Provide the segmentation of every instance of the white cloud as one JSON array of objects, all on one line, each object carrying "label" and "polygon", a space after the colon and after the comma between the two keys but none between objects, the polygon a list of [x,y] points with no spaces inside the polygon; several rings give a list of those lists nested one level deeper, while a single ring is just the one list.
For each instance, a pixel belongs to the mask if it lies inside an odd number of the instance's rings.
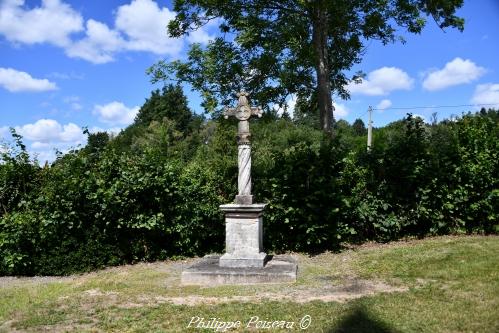
[{"label": "white cloud", "polygon": [[344,104],[340,103],[333,102],[334,110],[333,114],[336,120],[337,119],[344,118],[348,115],[349,111],[349,110]]},{"label": "white cloud", "polygon": [[85,136],[83,132],[82,128],[73,123],[69,123],[69,124],[63,126],[63,130],[60,134],[60,139],[64,142],[79,142],[84,141]]},{"label": "white cloud", "polygon": [[[72,123],[61,125],[54,120],[45,119],[43,123],[38,122],[34,124],[30,124],[16,128],[18,131],[30,129],[29,125],[36,127],[38,127],[37,136],[25,136],[25,138],[32,141],[32,139],[42,139],[42,141],[33,141],[30,145],[30,155],[34,157],[36,155],[39,162],[43,165],[46,161],[51,162],[56,159],[55,150],[61,151],[64,154],[76,146],[86,144],[87,138],[82,132],[83,132],[82,128]],[[115,135],[121,131],[121,128],[114,127],[112,128],[104,129],[97,127],[93,127],[88,130],[92,133],[101,132],[107,132],[111,135]],[[43,128],[58,131],[57,135],[50,136],[50,140],[47,140],[47,136],[43,134]],[[49,124],[47,125],[47,120]]]},{"label": "white cloud", "polygon": [[416,118],[420,118],[423,122],[428,123],[425,116],[420,114],[413,114],[413,117]]},{"label": "white cloud", "polygon": [[183,41],[180,39],[169,38],[167,35],[167,26],[169,21],[175,18],[175,13],[165,7],[159,8],[156,2],[149,0],[134,0],[129,4],[120,6],[117,11],[115,26],[128,37],[127,49],[139,51],[148,51],[156,54],[177,56],[183,46]]},{"label": "white cloud", "polygon": [[65,103],[68,104],[73,111],[78,111],[82,109],[83,107],[80,103],[80,98],[77,96],[68,96],[63,99],[64,104]]},{"label": "white cloud", "polygon": [[[37,156],[38,160],[42,165],[47,161],[51,162],[56,159],[55,149],[66,154],[70,149],[86,144],[87,138],[81,127],[73,123],[61,124],[57,121],[52,119],[40,119],[34,123],[15,127],[16,132],[24,137],[24,141],[29,145],[29,152],[31,157]],[[93,127],[89,129],[92,134],[101,131],[105,131],[112,135],[118,134],[122,129],[118,127],[113,127],[105,129],[97,127]],[[0,128],[0,152],[2,148],[2,138],[6,139],[10,139],[9,129],[6,125]]]},{"label": "white cloud", "polygon": [[0,68],[0,86],[2,86],[9,91],[12,92],[30,91],[35,92],[48,91],[57,89],[56,84],[46,79],[37,79],[33,78],[30,74],[10,68]]},{"label": "white cloud", "polygon": [[40,165],[43,166],[45,163],[46,162],[50,163],[54,161],[56,158],[56,154],[54,149],[48,149],[40,151],[34,151],[32,155],[35,157],[35,155]]},{"label": "white cloud", "polygon": [[98,64],[106,63],[114,60],[113,54],[121,49],[125,46],[125,42],[117,31],[109,29],[108,26],[100,22],[91,19],[86,22],[86,37],[73,44],[66,49],[67,56],[78,58],[81,58],[90,62]]},{"label": "white cloud", "polygon": [[384,110],[390,107],[392,104],[391,100],[387,99],[384,99],[380,101],[376,107],[376,109],[380,110]]},{"label": "white cloud", "polygon": [[[86,24],[86,37],[66,47],[66,54],[71,57],[83,59],[96,64],[101,64],[113,61],[116,53],[127,51],[144,51],[162,55],[178,56],[184,45],[184,39],[168,38],[166,27],[169,21],[175,17],[175,13],[165,7],[160,8],[157,3],[151,0],[134,0],[129,4],[120,6],[117,10],[113,30],[105,24],[89,18]],[[212,37],[202,28],[191,35],[199,42],[205,43]]]},{"label": "white cloud", "polygon": [[4,35],[6,39],[12,42],[18,42],[27,44],[42,43],[48,43],[63,47],[70,44],[70,34],[83,30],[83,20],[80,14],[72,9],[71,6],[58,0],[42,0],[41,6],[30,9],[25,7],[25,0],[4,0],[0,5],[0,34]]},{"label": "white cloud", "polygon": [[214,39],[214,36],[209,34],[206,30],[199,29],[198,30],[191,32],[187,38],[190,43],[208,44],[209,41]]},{"label": "white cloud", "polygon": [[444,89],[451,86],[468,83],[481,77],[486,71],[483,67],[478,66],[469,59],[464,60],[458,57],[457,57],[445,65],[443,69],[432,71],[426,77],[423,82],[423,88],[430,91],[434,91]]},{"label": "white cloud", "polygon": [[114,101],[105,105],[96,105],[94,108],[93,113],[99,116],[99,120],[102,122],[115,125],[128,125],[132,123],[135,117],[138,112],[139,108],[138,106],[129,108],[120,102]]},{"label": "white cloud", "polygon": [[111,136],[115,136],[119,134],[122,130],[124,128],[118,127],[112,127],[107,129],[103,129],[103,128],[96,126],[94,126],[89,129],[90,134],[91,133],[106,132]]},{"label": "white cloud", "polygon": [[16,127],[16,131],[27,139],[34,141],[38,141],[46,143],[51,142],[60,141],[60,133],[62,129],[61,125],[57,121],[50,119],[41,119],[33,124],[27,124],[20,127]]},{"label": "white cloud", "polygon": [[42,144],[57,143],[64,143],[79,144],[85,141],[85,136],[81,128],[73,123],[69,123],[65,125],[62,125],[55,120],[51,119],[40,119],[34,123],[16,127],[15,130],[25,138],[31,141],[35,141],[40,148]]},{"label": "white cloud", "polygon": [[361,94],[375,96],[386,95],[395,90],[408,90],[412,89],[414,80],[404,71],[395,67],[383,67],[369,73],[366,79],[363,79],[361,84],[356,84],[353,82],[349,83],[347,87],[351,94]]},{"label": "white cloud", "polygon": [[214,35],[208,33],[208,30],[215,27],[220,24],[221,20],[217,19],[212,19],[214,20],[209,21],[205,26],[190,33],[187,39],[190,43],[194,43],[207,44],[210,43],[208,42],[215,39]]},{"label": "white cloud", "polygon": [[31,148],[36,149],[47,149],[51,148],[51,144],[49,143],[36,141],[31,144]]},{"label": "white cloud", "polygon": [[476,86],[471,102],[477,104],[494,104],[499,105],[499,84],[495,83],[487,83],[485,84],[481,84]]},{"label": "white cloud", "polygon": [[8,153],[9,151],[9,150],[8,146],[4,145],[0,142],[0,153]]},{"label": "white cloud", "polygon": [[273,105],[273,110],[276,111],[278,116],[282,116],[285,110],[292,119],[294,115],[294,111],[297,99],[297,96],[293,94],[289,96],[285,102],[285,105],[281,107],[278,103]]},{"label": "white cloud", "polygon": [[[87,20],[84,27],[82,15],[60,0],[42,0],[41,6],[31,9],[24,5],[24,0],[4,0],[0,6],[0,31],[10,42],[27,44],[40,43],[49,43],[63,48],[67,56],[74,58],[79,58],[97,64],[107,63],[114,60],[117,53],[128,51],[141,51],[173,57],[178,57],[186,41],[206,44],[215,37],[207,32],[220,22],[215,20],[195,31],[185,38],[169,38],[167,32],[168,22],[174,18],[176,14],[167,8],[158,6],[157,2],[152,0],[133,0],[128,4],[120,6],[114,11],[115,15],[114,26],[112,27],[91,18]],[[79,39],[71,38],[73,33],[85,31],[85,36]],[[68,79],[68,75],[54,74]]]},{"label": "white cloud", "polygon": [[82,128],[73,123],[62,125],[54,119],[40,119],[34,123],[15,127],[16,132],[24,137],[25,141],[31,141],[29,152],[32,157],[37,156],[39,162],[42,164],[46,161],[50,162],[56,159],[55,150],[66,151],[70,148],[82,144],[86,143],[86,137],[83,133]]}]

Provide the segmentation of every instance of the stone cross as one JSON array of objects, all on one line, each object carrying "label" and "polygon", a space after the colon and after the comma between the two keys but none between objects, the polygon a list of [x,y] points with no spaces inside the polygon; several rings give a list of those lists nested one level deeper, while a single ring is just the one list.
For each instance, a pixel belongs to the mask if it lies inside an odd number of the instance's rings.
[{"label": "stone cross", "polygon": [[237,144],[238,142],[238,194],[236,197],[236,204],[251,205],[253,202],[253,197],[251,194],[251,147],[249,125],[248,119],[253,115],[261,117],[263,113],[261,107],[250,107],[247,97],[248,93],[242,91],[237,94],[238,98],[238,105],[234,108],[225,108],[223,115],[226,119],[230,116],[234,116],[239,120],[238,127]]}]

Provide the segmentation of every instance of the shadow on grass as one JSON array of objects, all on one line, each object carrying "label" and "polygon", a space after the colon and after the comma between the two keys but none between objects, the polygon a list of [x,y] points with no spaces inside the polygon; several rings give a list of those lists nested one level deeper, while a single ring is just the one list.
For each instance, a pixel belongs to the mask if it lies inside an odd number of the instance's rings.
[{"label": "shadow on grass", "polygon": [[384,322],[377,318],[364,307],[362,306],[356,306],[336,324],[327,331],[329,333],[351,333],[358,332],[381,333],[394,333],[399,332],[388,324]]}]

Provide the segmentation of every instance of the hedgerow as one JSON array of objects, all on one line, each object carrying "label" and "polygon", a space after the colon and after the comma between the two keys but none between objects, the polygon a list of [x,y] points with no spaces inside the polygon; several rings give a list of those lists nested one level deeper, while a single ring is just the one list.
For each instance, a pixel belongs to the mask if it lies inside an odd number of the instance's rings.
[{"label": "hedgerow", "polygon": [[[225,228],[219,205],[232,201],[236,193],[237,166],[234,121],[210,120],[186,133],[176,134],[174,120],[166,119],[138,129],[124,141],[117,138],[99,141],[99,147],[86,147],[60,156],[52,164],[41,167],[28,154],[20,136],[14,133],[14,145],[3,152],[0,165],[0,275],[68,274],[118,264],[204,254],[223,251]],[[268,203],[264,218],[264,241],[266,249],[273,252],[294,251],[312,252],[335,249],[343,242],[390,241],[401,237],[456,233],[498,233],[499,191],[499,112],[492,109],[475,114],[467,114],[454,121],[446,121],[429,125],[410,115],[402,120],[376,130],[374,148],[367,152],[359,134],[345,126],[332,138],[305,124],[297,124],[288,119],[274,119],[268,117],[252,122],[254,195],[257,201]]]}]

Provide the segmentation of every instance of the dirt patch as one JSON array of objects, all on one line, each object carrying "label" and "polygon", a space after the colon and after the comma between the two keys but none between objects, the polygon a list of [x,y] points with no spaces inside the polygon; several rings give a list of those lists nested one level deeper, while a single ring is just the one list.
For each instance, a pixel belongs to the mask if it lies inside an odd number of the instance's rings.
[{"label": "dirt patch", "polygon": [[8,332],[13,333],[22,332],[13,327],[16,322],[15,320],[8,320],[3,323],[0,324],[0,332]]},{"label": "dirt patch", "polygon": [[205,304],[211,304],[213,305],[232,302],[257,303],[273,301],[301,303],[306,303],[315,301],[332,302],[346,302],[350,300],[379,293],[404,292],[410,289],[407,287],[398,287],[392,286],[380,281],[353,279],[338,286],[333,286],[325,288],[315,288],[296,290],[285,294],[281,293],[264,293],[259,295],[249,296],[209,297],[195,295],[191,295],[179,297],[154,297],[155,303],[171,303],[177,305],[182,305],[193,306]]},{"label": "dirt patch", "polygon": [[75,280],[75,276],[59,277],[61,276],[44,276],[24,277],[20,277],[4,276],[0,278],[0,288],[3,288],[13,286],[21,286],[29,284],[40,285],[52,283],[71,282]]},{"label": "dirt patch", "polygon": [[99,289],[92,289],[88,290],[85,290],[83,293],[90,297],[101,296],[115,296],[119,294],[118,292],[111,291],[107,292],[103,292]]},{"label": "dirt patch", "polygon": [[24,333],[38,333],[42,332],[53,333],[81,332],[87,332],[98,333],[105,332],[95,326],[96,320],[95,323],[88,323],[86,324],[76,323],[72,323],[52,325],[46,325],[38,326],[35,328],[30,328],[21,331],[17,330],[11,332]]},{"label": "dirt patch", "polygon": [[[134,296],[126,295],[122,295],[118,292],[112,291],[103,291],[99,289],[91,289],[83,291],[80,295],[82,299],[79,306],[84,307],[85,302],[91,304],[97,302],[101,306],[116,306],[122,308],[152,307],[167,303],[177,305],[197,306],[198,305],[215,305],[234,302],[246,303],[279,302],[292,302],[301,304],[315,301],[330,302],[338,302],[343,303],[355,299],[380,293],[405,292],[410,289],[406,286],[394,286],[382,281],[367,280],[355,278],[348,278],[336,284],[323,285],[315,287],[299,286],[290,289],[268,292],[257,292],[253,295],[215,296],[206,296],[193,294],[182,296],[171,296],[144,294]],[[59,297],[59,301],[65,301],[66,297]],[[421,281],[420,286],[424,285]]]}]

